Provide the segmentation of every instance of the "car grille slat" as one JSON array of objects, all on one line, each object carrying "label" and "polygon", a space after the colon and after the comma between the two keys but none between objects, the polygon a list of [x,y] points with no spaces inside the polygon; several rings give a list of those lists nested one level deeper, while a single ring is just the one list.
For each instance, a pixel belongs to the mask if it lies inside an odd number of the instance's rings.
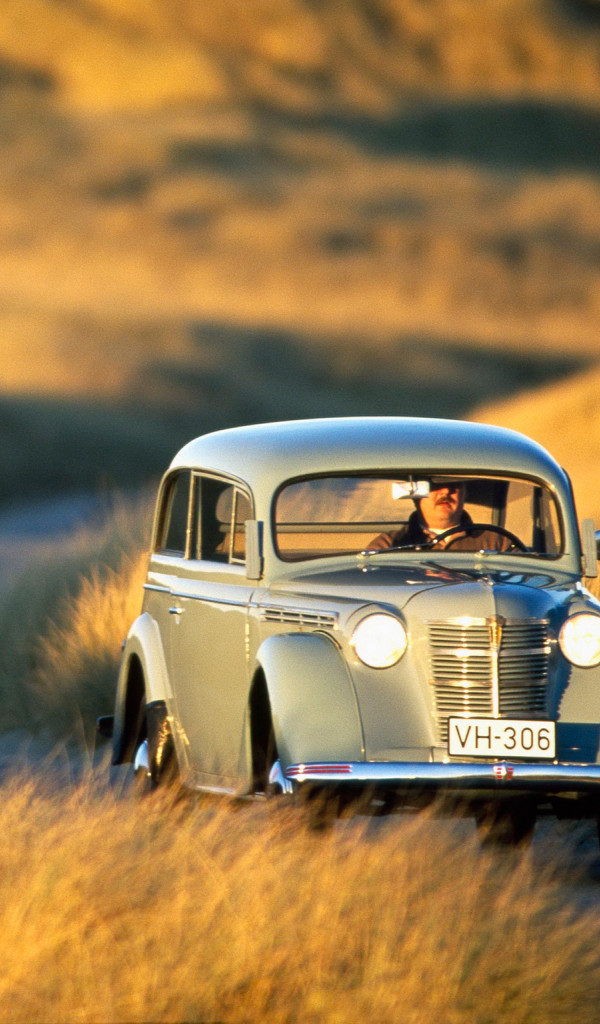
[{"label": "car grille slat", "polygon": [[463,685],[468,686],[475,685],[479,682],[491,682],[491,671],[489,659],[468,660],[450,656],[451,657],[434,657],[432,661],[435,680],[452,680],[461,681]]},{"label": "car grille slat", "polygon": [[547,622],[543,620],[504,621],[498,618],[487,621],[452,621],[429,623],[430,679],[433,689],[438,740],[446,744],[448,735],[448,718],[452,716],[492,716],[496,707],[500,716],[522,718],[543,715],[545,708],[550,648]]},{"label": "car grille slat", "polygon": [[449,714],[463,714],[468,712],[476,715],[489,713],[489,689],[485,687],[476,687],[457,693],[456,687],[445,687],[441,685],[436,687],[436,693],[438,709],[441,713]]},{"label": "car grille slat", "polygon": [[432,624],[430,626],[430,642],[432,647],[485,648],[488,643],[488,631],[486,626],[456,626],[444,623]]},{"label": "car grille slat", "polygon": [[544,685],[539,687],[522,687],[511,689],[502,689],[500,695],[500,708],[501,714],[510,717],[516,717],[523,712],[523,703],[526,702],[530,712],[543,712],[545,709],[545,704],[546,690]]},{"label": "car grille slat", "polygon": [[547,655],[528,654],[528,652],[522,652],[518,659],[505,659],[501,657],[499,661],[500,674],[502,682],[512,679],[516,679],[522,681],[538,679],[545,680],[547,673]]}]

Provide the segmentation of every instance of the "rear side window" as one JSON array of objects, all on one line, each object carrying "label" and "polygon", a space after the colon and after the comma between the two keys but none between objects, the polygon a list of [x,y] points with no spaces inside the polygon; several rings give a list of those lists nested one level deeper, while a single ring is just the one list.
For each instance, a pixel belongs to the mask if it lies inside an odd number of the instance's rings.
[{"label": "rear side window", "polygon": [[188,470],[175,474],[169,480],[163,496],[159,522],[159,531],[156,546],[158,550],[174,555],[184,557],[188,549],[188,540],[190,525],[190,492],[191,474]]},{"label": "rear side window", "polygon": [[245,522],[252,517],[252,508],[249,496],[239,487],[231,482],[206,476],[198,476],[195,481],[196,495],[196,505],[198,509],[196,541],[196,557],[207,560],[239,564],[243,564],[245,559]]},{"label": "rear side window", "polygon": [[236,483],[215,477],[187,470],[175,473],[167,482],[163,492],[155,550],[174,556],[243,565],[245,559],[245,522],[253,516],[252,504],[249,494]]}]

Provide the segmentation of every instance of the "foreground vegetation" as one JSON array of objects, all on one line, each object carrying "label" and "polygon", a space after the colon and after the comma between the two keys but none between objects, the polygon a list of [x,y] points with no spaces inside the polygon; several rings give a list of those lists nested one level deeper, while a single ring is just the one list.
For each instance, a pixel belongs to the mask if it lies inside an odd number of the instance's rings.
[{"label": "foreground vegetation", "polygon": [[[233,807],[208,800],[130,802],[102,792],[91,777],[71,791],[51,792],[21,775],[3,786],[4,840],[0,857],[0,924],[4,946],[0,1001],[0,1022],[225,1022],[229,1024],[398,1024],[573,1024],[595,1024],[600,996],[600,914],[586,878],[586,836],[556,831],[528,854],[502,857],[479,851],[467,822],[408,817],[368,827],[359,820],[343,822],[329,835],[308,833],[293,814],[269,804]],[[576,899],[569,887],[580,883]]]},{"label": "foreground vegetation", "polygon": [[4,637],[0,653],[0,734],[16,730],[47,734],[52,742],[77,736],[79,743],[91,741],[97,716],[112,709],[121,644],[141,606],[153,503],[145,492],[133,499],[117,498],[99,526],[83,528],[56,545],[55,549],[32,563],[12,588],[4,588],[0,597],[0,628]]}]

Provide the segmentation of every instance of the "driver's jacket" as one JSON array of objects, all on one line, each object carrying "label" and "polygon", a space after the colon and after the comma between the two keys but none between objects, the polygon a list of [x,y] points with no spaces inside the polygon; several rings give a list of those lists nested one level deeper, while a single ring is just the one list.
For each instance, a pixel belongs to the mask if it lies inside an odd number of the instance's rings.
[{"label": "driver's jacket", "polygon": [[[438,535],[428,530],[420,516],[417,509],[410,516],[406,525],[397,531],[381,533],[369,543],[368,550],[382,550],[398,547],[418,546],[435,541]],[[494,531],[483,528],[463,533],[458,529],[434,545],[436,549],[442,549],[447,546],[454,550],[472,551],[485,550],[507,550],[511,545],[510,539]],[[463,511],[459,526],[466,531],[473,527],[473,521],[467,512]]]}]

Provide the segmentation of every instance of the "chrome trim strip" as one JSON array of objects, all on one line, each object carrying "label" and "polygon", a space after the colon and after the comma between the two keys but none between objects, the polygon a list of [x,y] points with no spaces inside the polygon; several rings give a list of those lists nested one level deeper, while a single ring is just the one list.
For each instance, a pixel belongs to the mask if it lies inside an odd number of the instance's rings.
[{"label": "chrome trim strip", "polygon": [[482,763],[470,762],[347,762],[342,766],[339,761],[328,765],[322,762],[290,765],[285,771],[287,778],[301,784],[308,782],[342,785],[347,784],[415,785],[466,788],[485,788],[545,789],[551,792],[565,790],[594,790],[600,788],[600,764],[531,763],[499,761]]},{"label": "chrome trim strip", "polygon": [[248,604],[246,600],[242,601],[218,597],[211,597],[203,595],[197,595],[188,593],[184,593],[173,590],[169,592],[175,598],[186,599],[211,604],[220,604],[243,608],[247,608]]},{"label": "chrome trim strip", "polygon": [[169,594],[174,598],[178,598],[194,600],[212,604],[223,604],[246,608],[248,605],[248,601],[238,601],[231,599],[192,594],[177,591],[170,588],[152,584],[144,584],[144,589],[156,592]]},{"label": "chrome trim strip", "polygon": [[492,715],[495,719],[500,717],[500,671],[499,664],[502,627],[505,621],[498,618],[489,621],[488,626],[490,637],[491,679]]}]

